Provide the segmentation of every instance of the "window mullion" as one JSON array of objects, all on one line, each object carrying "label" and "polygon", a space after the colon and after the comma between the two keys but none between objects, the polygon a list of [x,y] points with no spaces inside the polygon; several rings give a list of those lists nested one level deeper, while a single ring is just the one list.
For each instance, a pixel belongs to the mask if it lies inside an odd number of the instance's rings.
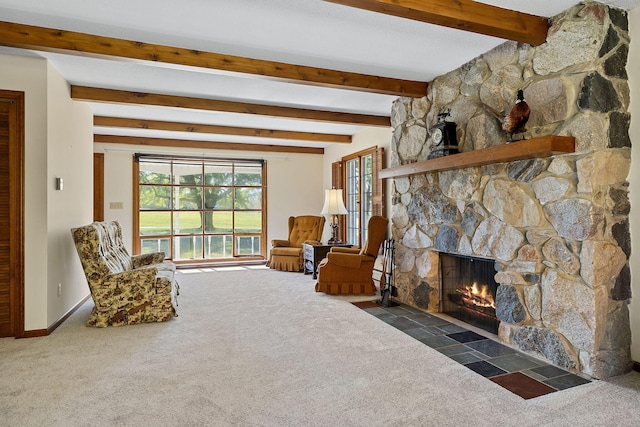
[{"label": "window mullion", "polygon": [[[265,162],[242,161],[238,165],[236,161],[219,161],[211,162],[188,159],[157,160],[149,158],[143,162],[147,166],[137,170],[137,218],[144,212],[143,219],[145,230],[153,232],[155,227],[167,234],[143,233],[140,225],[136,226],[137,241],[155,238],[169,241],[164,248],[174,260],[213,260],[217,257],[226,258],[240,256],[264,257],[265,247],[264,213],[266,209],[265,190]],[[170,190],[150,196],[146,189],[145,207],[141,205],[142,186],[164,187]],[[156,205],[161,206],[159,212],[167,212],[165,219],[145,213],[153,212]],[[164,202],[156,197],[168,197]],[[251,212],[263,213],[257,216]],[[146,247],[152,247],[150,240]],[[237,198],[240,190],[242,198]],[[163,176],[168,179],[162,183]],[[180,226],[180,233],[175,233]]]}]

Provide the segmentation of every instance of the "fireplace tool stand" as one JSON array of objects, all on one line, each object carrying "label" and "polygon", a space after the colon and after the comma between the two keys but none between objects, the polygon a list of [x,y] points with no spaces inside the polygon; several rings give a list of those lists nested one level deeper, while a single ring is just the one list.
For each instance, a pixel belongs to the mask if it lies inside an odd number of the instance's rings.
[{"label": "fireplace tool stand", "polygon": [[393,301],[392,297],[397,295],[397,290],[393,283],[394,253],[394,239],[388,239],[383,242],[383,259],[381,271],[380,281],[379,279],[381,298],[375,302],[380,306],[389,307],[398,306],[399,304]]}]

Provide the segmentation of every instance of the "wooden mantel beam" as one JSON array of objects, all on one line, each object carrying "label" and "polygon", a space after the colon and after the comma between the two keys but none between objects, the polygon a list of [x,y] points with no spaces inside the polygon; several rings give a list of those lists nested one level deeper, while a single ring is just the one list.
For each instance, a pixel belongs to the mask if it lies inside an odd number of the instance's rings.
[{"label": "wooden mantel beam", "polygon": [[252,114],[303,120],[320,121],[388,127],[390,126],[390,118],[386,116],[379,116],[319,110],[312,110],[288,107],[275,106],[191,97],[162,94],[136,92],[71,85],[71,98],[77,100],[95,102],[147,105],[182,108],[245,114]]},{"label": "wooden mantel beam", "polygon": [[471,0],[326,0],[325,1],[395,16],[424,22],[520,42],[527,43],[534,46],[540,45],[546,41],[549,24],[546,18],[536,16],[490,5]]},{"label": "wooden mantel beam", "polygon": [[204,68],[216,70],[254,75],[307,85],[330,87],[398,96],[421,97],[427,93],[427,83],[305,66],[269,61],[148,43],[43,27],[0,21],[0,45],[28,49],[98,57],[122,58]]},{"label": "wooden mantel beam", "polygon": [[216,125],[139,119],[114,117],[94,116],[94,126],[160,130],[181,132],[202,133],[267,138],[320,142],[343,143],[351,143],[352,139],[351,135],[306,132],[251,128]]}]

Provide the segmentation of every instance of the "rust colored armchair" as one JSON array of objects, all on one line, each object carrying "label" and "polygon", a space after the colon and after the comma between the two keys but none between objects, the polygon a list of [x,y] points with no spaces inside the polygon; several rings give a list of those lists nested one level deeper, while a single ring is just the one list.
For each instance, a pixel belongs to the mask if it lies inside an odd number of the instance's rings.
[{"label": "rust colored armchair", "polygon": [[305,243],[321,244],[320,241],[323,231],[325,220],[325,216],[308,216],[289,217],[288,222],[288,240],[280,240],[276,239],[272,240],[272,247],[268,264],[269,268],[285,271],[293,271],[297,272],[303,270],[304,261],[302,244]]},{"label": "rust colored armchair", "polygon": [[315,288],[316,292],[324,292],[330,294],[375,294],[377,290],[372,278],[374,265],[380,246],[383,241],[387,231],[388,219],[380,216],[372,216],[368,223],[367,240],[361,249],[334,247],[320,263],[318,269],[318,280]]}]

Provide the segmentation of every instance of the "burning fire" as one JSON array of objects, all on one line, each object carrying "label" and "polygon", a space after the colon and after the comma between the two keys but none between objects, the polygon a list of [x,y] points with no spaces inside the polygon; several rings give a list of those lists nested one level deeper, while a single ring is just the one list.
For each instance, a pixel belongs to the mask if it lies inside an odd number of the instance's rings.
[{"label": "burning fire", "polygon": [[455,292],[461,294],[462,301],[469,307],[473,306],[489,308],[490,307],[494,309],[496,308],[494,299],[490,292],[488,285],[478,285],[475,281],[470,285],[466,285],[463,287],[458,287]]}]

